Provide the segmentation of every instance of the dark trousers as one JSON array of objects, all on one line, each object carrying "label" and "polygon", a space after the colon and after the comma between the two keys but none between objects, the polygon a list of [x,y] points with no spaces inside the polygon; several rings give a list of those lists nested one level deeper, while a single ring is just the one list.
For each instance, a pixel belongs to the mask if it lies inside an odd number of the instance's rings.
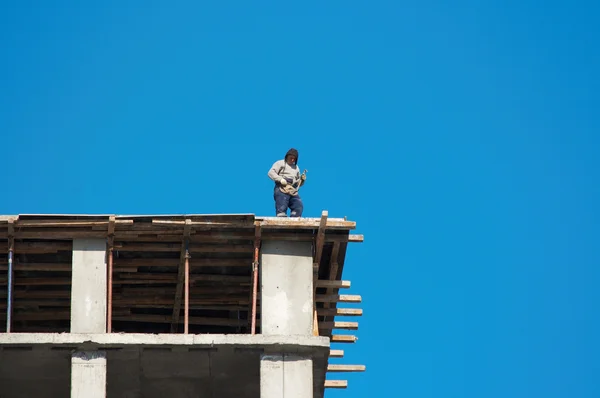
[{"label": "dark trousers", "polygon": [[303,210],[303,205],[302,200],[298,194],[295,196],[284,193],[280,191],[279,187],[276,187],[274,191],[274,198],[275,202],[276,214],[283,213],[287,213],[288,206],[290,209],[290,217],[301,217]]}]

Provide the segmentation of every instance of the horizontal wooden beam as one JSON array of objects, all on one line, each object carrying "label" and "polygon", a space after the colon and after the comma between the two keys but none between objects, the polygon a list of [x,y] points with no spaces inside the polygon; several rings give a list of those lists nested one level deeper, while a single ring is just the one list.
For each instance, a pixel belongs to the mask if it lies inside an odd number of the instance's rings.
[{"label": "horizontal wooden beam", "polygon": [[317,288],[349,288],[351,287],[351,283],[350,281],[332,280],[318,280],[316,284]]},{"label": "horizontal wooden beam", "polygon": [[336,302],[361,303],[362,299],[360,295],[338,295],[332,294],[334,295],[316,295],[316,302],[323,302],[327,303]]},{"label": "horizontal wooden beam", "polygon": [[354,343],[359,339],[355,336],[351,335],[332,335],[331,338],[331,342],[334,343]]},{"label": "horizontal wooden beam", "polygon": [[325,380],[324,387],[326,388],[330,388],[343,389],[347,388],[348,384],[349,383],[345,380]]},{"label": "horizontal wooden beam", "polygon": [[354,308],[333,308],[329,309],[323,308],[318,308],[317,311],[318,315],[323,316],[360,316],[364,313],[362,309]]},{"label": "horizontal wooden beam", "polygon": [[342,350],[336,350],[332,349],[330,350],[330,354],[329,356],[333,358],[342,358],[344,355],[344,351]]},{"label": "horizontal wooden beam", "polygon": [[[247,320],[243,320],[224,318],[198,317],[193,317],[189,316],[189,324],[194,325],[223,326],[239,327],[247,325]],[[132,315],[120,316],[113,316],[114,321],[144,322],[151,323],[160,323],[171,324],[172,320],[172,315],[139,314],[130,314]],[[180,318],[178,323],[183,323],[183,318]]]},{"label": "horizontal wooden beam", "polygon": [[[273,228],[274,229],[300,229],[305,228],[314,229],[318,229],[322,218],[290,218],[268,217],[256,220],[263,229]],[[325,228],[330,229],[346,229],[348,230],[356,228],[356,223],[351,221],[347,221],[343,219],[335,218],[328,218]]]},{"label": "horizontal wooden beam", "polygon": [[329,372],[363,372],[367,369],[365,365],[355,365],[333,364],[329,364],[327,368],[328,373]]},{"label": "horizontal wooden beam", "polygon": [[[120,241],[114,245],[115,250],[122,252],[179,252],[181,244],[173,243],[163,243],[159,242],[147,243],[128,243]],[[191,254],[198,253],[252,253],[253,249],[253,245],[235,244],[208,245],[206,244],[193,243],[189,245],[189,251]]]},{"label": "horizontal wooden beam", "polygon": [[364,236],[361,234],[350,234],[349,237],[348,242],[363,242],[364,240]]},{"label": "horizontal wooden beam", "polygon": [[329,330],[335,329],[354,330],[358,330],[358,326],[359,326],[358,322],[341,322],[337,321],[335,322],[321,322],[319,323],[319,327],[320,329]]},{"label": "horizontal wooden beam", "polygon": [[[73,220],[69,221],[67,220],[60,221],[54,220],[17,220],[15,223],[15,227],[47,227],[45,228],[54,227],[83,227],[104,226],[108,227],[109,223],[108,219],[105,221],[95,221]],[[114,221],[118,225],[131,225],[135,222],[132,220],[118,219]]]},{"label": "horizontal wooden beam", "polygon": [[72,251],[72,242],[15,242],[15,254],[36,254],[55,253],[59,251]]},{"label": "horizontal wooden beam", "polygon": [[[225,311],[232,311],[247,312],[249,308],[245,305],[238,305],[224,304],[214,303],[212,304],[190,304],[190,310],[202,310]],[[143,303],[131,302],[123,304],[123,301],[114,306],[116,308],[120,307],[123,308],[135,309],[136,308],[168,308],[172,309],[173,305],[173,299],[171,299],[169,303],[162,304],[158,303]],[[0,306],[1,309],[1,303]]]},{"label": "horizontal wooden beam", "polygon": [[[177,258],[170,259],[158,258],[146,258],[124,259],[121,258],[114,261],[115,272],[118,272],[120,267],[126,266],[133,267],[179,267],[179,259]],[[249,257],[248,259],[240,258],[220,258],[216,259],[198,258],[189,259],[190,267],[201,267],[206,266],[225,267],[229,266],[240,267],[251,267],[252,259]]]},{"label": "horizontal wooden beam", "polygon": [[[212,282],[234,283],[244,285],[249,284],[248,280],[248,276],[240,275],[205,274],[193,274],[189,276],[191,282],[203,281]],[[131,280],[156,281],[160,281],[164,283],[176,282],[177,274],[175,273],[118,273],[115,274],[123,280],[133,279]]]}]

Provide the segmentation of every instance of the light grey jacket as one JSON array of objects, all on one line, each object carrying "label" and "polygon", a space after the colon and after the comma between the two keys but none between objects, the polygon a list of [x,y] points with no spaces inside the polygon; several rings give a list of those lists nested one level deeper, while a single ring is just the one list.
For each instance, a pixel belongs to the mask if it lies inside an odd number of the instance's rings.
[{"label": "light grey jacket", "polygon": [[[281,178],[287,178],[288,184],[286,187],[286,193],[293,195],[297,195],[301,180],[300,167],[296,164],[291,166],[284,161],[286,160],[278,160],[273,164],[271,168],[268,172],[268,177],[272,180],[279,186],[279,182]],[[290,184],[290,180],[292,181]]]}]

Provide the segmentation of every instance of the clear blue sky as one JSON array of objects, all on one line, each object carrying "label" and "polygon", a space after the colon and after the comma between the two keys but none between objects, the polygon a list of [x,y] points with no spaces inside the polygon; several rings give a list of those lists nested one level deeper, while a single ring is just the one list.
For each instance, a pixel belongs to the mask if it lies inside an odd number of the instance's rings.
[{"label": "clear blue sky", "polygon": [[77,2],[12,1],[0,5],[0,121],[4,166],[0,213],[250,213],[273,216],[272,185],[266,170],[292,146],[300,150],[300,167],[308,169],[307,184],[302,190],[307,216],[317,216],[326,208],[331,216],[356,220],[366,242],[349,247],[345,277],[354,283],[350,293],[363,295],[358,344],[346,347],[346,363],[366,363],[367,373],[348,375],[349,390],[327,392],[327,397],[541,397],[600,397],[599,249],[600,229],[600,104],[598,2],[471,1],[323,2],[282,3],[244,2],[135,2],[107,0],[83,7]]}]

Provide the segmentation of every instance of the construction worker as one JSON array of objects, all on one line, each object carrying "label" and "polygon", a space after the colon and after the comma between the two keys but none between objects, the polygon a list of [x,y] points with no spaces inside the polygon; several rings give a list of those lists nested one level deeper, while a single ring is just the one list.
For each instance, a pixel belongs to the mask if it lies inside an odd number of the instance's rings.
[{"label": "construction worker", "polygon": [[286,154],[284,159],[276,161],[268,172],[268,177],[275,182],[274,195],[276,214],[277,217],[287,217],[287,209],[290,208],[290,217],[301,217],[303,210],[303,203],[298,191],[301,186],[305,183],[306,177],[306,171],[300,175],[298,164],[298,151],[292,147]]}]

